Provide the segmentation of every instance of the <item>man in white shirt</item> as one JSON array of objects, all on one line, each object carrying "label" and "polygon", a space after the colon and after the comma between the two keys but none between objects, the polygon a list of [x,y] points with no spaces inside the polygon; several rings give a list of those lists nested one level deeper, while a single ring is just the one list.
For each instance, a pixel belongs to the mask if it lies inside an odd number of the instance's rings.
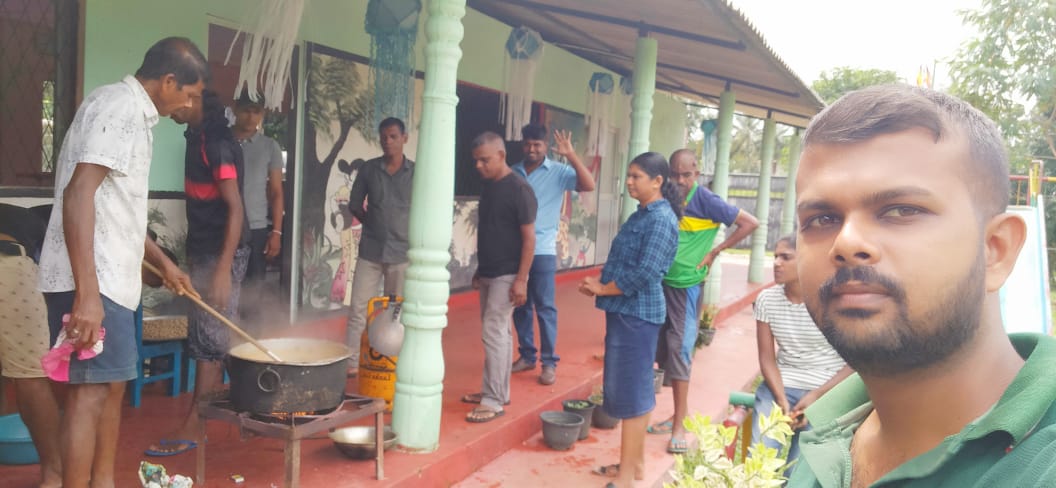
[{"label": "man in white shirt", "polygon": [[126,382],[136,377],[137,354],[133,314],[141,299],[141,261],[145,258],[163,271],[165,284],[178,294],[195,293],[188,277],[146,236],[148,183],[153,141],[151,130],[160,118],[190,105],[193,98],[199,97],[208,77],[208,64],[199,49],[186,38],[165,38],[149,48],[136,75],[96,89],[84,99],[69,127],[57,162],[54,204],[41,256],[39,286],[45,297],[53,343],[62,331],[78,350],[90,349],[101,341],[104,350],[92,359],[81,360],[74,353],[69,366],[69,388],[61,429],[61,453],[64,487],[112,487],[122,400]]}]

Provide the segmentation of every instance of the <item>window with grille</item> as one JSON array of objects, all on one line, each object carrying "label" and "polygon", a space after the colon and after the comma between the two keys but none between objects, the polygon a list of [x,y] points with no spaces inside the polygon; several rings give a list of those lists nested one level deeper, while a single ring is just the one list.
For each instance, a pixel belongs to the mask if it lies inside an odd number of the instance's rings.
[{"label": "window with grille", "polygon": [[76,0],[0,0],[0,186],[44,187],[53,185],[53,169],[65,132],[74,114],[77,89],[77,58],[79,51],[80,2]]}]

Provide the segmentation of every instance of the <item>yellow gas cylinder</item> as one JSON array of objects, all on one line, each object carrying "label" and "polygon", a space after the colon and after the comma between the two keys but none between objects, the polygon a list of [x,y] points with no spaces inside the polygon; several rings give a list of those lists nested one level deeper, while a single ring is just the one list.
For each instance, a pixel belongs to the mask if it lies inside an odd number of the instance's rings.
[{"label": "yellow gas cylinder", "polygon": [[368,303],[366,327],[361,337],[358,382],[360,395],[384,399],[386,403],[386,411],[391,413],[395,391],[397,356],[389,356],[382,354],[371,347],[368,334],[374,319],[391,307],[403,302],[402,296],[381,296],[370,299]]}]

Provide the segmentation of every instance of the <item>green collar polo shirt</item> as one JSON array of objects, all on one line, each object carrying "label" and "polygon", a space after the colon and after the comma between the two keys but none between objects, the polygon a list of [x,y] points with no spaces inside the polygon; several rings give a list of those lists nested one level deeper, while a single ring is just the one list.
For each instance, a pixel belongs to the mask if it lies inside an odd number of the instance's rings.
[{"label": "green collar polo shirt", "polygon": [[[875,482],[871,487],[1056,487],[1056,338],[1035,334],[1010,334],[1010,341],[1026,362],[997,403],[986,413],[929,451],[904,463]],[[787,486],[792,487],[849,488],[852,480],[851,442],[854,432],[874,409],[859,375],[852,375],[807,409],[813,429],[800,435],[801,455]]]}]

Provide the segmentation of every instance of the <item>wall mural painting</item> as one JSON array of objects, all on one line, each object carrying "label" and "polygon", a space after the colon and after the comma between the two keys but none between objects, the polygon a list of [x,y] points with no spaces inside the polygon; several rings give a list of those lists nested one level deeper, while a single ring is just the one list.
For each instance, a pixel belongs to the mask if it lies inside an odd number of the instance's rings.
[{"label": "wall mural painting", "polygon": [[[301,305],[307,309],[322,310],[336,309],[348,305],[362,225],[352,215],[347,203],[351,187],[363,162],[381,155],[373,120],[373,95],[369,83],[369,67],[365,58],[316,44],[308,44],[307,114],[304,134],[305,160],[303,174],[302,220],[300,236],[302,248],[301,279]],[[597,192],[570,192],[563,203],[558,239],[558,269],[567,269],[596,265],[595,248],[597,229]],[[456,291],[468,288],[476,268],[476,243],[478,199],[474,197],[458,197],[453,203],[454,216],[450,263],[451,289]],[[543,119],[550,129],[571,130],[578,151],[585,152],[586,134],[583,115],[545,106]],[[406,122],[409,136],[404,154],[415,160],[421,103],[416,103],[412,120]],[[600,157],[586,161],[597,180],[601,163]],[[423,86],[422,79],[415,79],[415,98],[420,101]]]},{"label": "wall mural painting", "polygon": [[450,274],[450,288],[455,291],[471,287],[472,277],[477,267],[477,232],[479,201],[478,197],[456,197],[454,204],[452,239],[450,250],[452,258],[447,268]]},{"label": "wall mural painting", "polygon": [[[591,192],[567,192],[562,206],[557,239],[557,257],[559,270],[592,266],[596,264],[595,254],[597,231],[597,216],[598,194],[596,190]],[[549,106],[544,107],[544,121],[550,130],[571,130],[573,144],[594,176],[595,183],[597,186],[601,165],[601,159],[585,156],[587,135],[584,125],[584,116]],[[551,157],[560,158],[551,153]]]},{"label": "wall mural painting", "polygon": [[[303,181],[301,240],[302,247],[301,280],[301,304],[304,308],[319,310],[336,309],[349,304],[351,288],[362,225],[353,217],[348,205],[350,191],[359,169],[366,161],[382,155],[373,121],[373,94],[369,82],[369,67],[365,58],[316,44],[308,44],[309,68],[307,88],[307,117],[304,134],[305,154]],[[416,112],[411,120],[405,122],[409,136],[405,151],[407,158],[415,159],[417,142],[417,123],[420,117]],[[422,86],[421,80],[416,80],[416,97],[420,97]]]}]

